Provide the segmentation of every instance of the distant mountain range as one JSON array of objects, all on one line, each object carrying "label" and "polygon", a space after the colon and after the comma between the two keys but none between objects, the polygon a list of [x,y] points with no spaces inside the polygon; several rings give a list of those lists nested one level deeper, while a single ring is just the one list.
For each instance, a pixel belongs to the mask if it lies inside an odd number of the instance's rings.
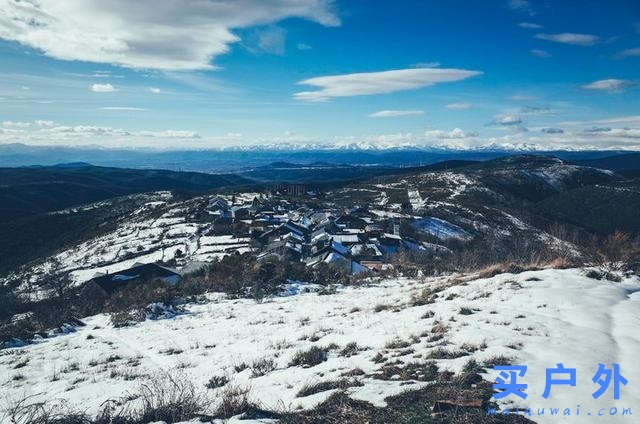
[{"label": "distant mountain range", "polygon": [[[348,156],[335,155],[328,157],[310,151],[289,153],[290,158],[307,159],[310,163],[298,163],[279,161],[264,165],[236,170],[233,174],[218,174],[150,169],[128,169],[98,166],[85,162],[70,162],[48,166],[36,165],[0,169],[0,222],[125,195],[162,190],[200,192],[227,187],[238,188],[283,182],[313,184],[327,189],[334,185],[365,180],[374,177],[393,175],[404,175],[468,167],[472,169],[527,166],[540,161],[549,161],[547,157],[537,155],[515,156],[527,160],[515,159],[502,155],[503,159],[486,161],[487,157],[470,153],[462,156],[476,160],[464,159],[446,160],[427,165],[415,166],[392,165],[409,157],[402,158],[402,152],[390,152],[380,157],[390,164],[364,166],[359,164],[339,163],[323,160],[310,161],[320,155],[324,159],[353,159]],[[640,152],[584,159],[579,157],[565,162],[592,168],[606,169],[634,178],[640,171]],[[231,152],[232,160],[239,160],[238,152]],[[263,159],[272,157],[274,152],[265,152]],[[405,155],[416,157],[415,153],[404,152]],[[187,156],[198,152],[183,152]],[[210,153],[199,152],[205,156]]]},{"label": "distant mountain range", "polygon": [[[57,146],[33,146],[16,143],[0,145],[0,167],[9,167],[39,165],[51,166],[59,163],[84,162],[106,167],[167,169],[177,171],[216,172],[230,172],[249,171],[276,162],[284,162],[308,165],[314,163],[391,166],[390,167],[427,165],[450,160],[488,160],[517,153],[522,153],[527,150],[505,150],[498,147],[461,150],[412,145],[400,146],[383,146],[371,143],[361,143],[345,145],[334,145],[312,144],[307,145],[283,144],[242,146],[214,149],[165,151],[161,150],[109,149],[97,146],[79,147]],[[559,157],[566,160],[594,160],[626,153],[615,151],[538,151],[534,154]]]}]

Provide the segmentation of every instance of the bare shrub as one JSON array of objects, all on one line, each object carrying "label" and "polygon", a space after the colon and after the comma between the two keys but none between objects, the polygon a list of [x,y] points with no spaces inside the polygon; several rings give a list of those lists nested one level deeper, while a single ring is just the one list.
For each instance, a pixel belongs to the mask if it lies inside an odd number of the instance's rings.
[{"label": "bare shrub", "polygon": [[451,350],[440,347],[432,350],[427,357],[429,359],[453,359],[469,355],[469,353],[461,350]]},{"label": "bare shrub", "polygon": [[593,258],[596,264],[602,267],[617,269],[628,264],[634,265],[640,261],[640,240],[632,238],[630,235],[619,231],[617,231],[605,237],[598,239],[594,239],[592,248],[593,254]]},{"label": "bare shrub", "polygon": [[385,344],[385,348],[390,349],[401,349],[409,347],[411,344],[411,342],[407,341],[401,339],[396,337]]},{"label": "bare shrub", "polygon": [[253,361],[251,365],[252,377],[258,377],[263,376],[272,371],[276,369],[276,362],[270,358],[265,357]]},{"label": "bare shrub", "polygon": [[297,393],[296,397],[304,397],[319,393],[330,390],[339,389],[343,390],[352,387],[359,387],[364,385],[360,382],[354,379],[341,379],[334,381],[329,381],[307,384],[302,387]]},{"label": "bare shrub", "polygon": [[187,375],[180,373],[161,373],[150,379],[148,383],[141,385],[138,400],[143,404],[137,414],[140,422],[154,422],[158,421],[173,422],[186,421],[192,419],[205,411],[209,401],[206,396],[198,391]]},{"label": "bare shrub", "polygon": [[228,386],[219,393],[220,402],[212,414],[212,417],[222,419],[227,419],[237,415],[249,413],[260,409],[257,404],[250,400],[249,395],[250,389],[237,386]]},{"label": "bare shrub", "polygon": [[294,356],[289,364],[291,366],[295,366],[312,367],[321,363],[328,359],[328,348],[321,348],[317,346],[314,346],[307,350],[299,350]]},{"label": "bare shrub", "polygon": [[225,376],[214,376],[209,379],[209,380],[205,385],[206,388],[211,389],[216,389],[225,386],[229,381],[229,379]]},{"label": "bare shrub", "polygon": [[345,346],[339,353],[340,356],[349,357],[356,355],[361,351],[366,350],[368,348],[359,346],[356,342],[351,342],[346,345]]}]

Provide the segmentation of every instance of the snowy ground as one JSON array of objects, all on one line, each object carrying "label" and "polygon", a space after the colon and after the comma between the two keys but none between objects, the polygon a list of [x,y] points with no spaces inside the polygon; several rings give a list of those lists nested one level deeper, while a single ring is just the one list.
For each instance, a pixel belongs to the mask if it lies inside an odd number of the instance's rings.
[{"label": "snowy ground", "polygon": [[[205,303],[187,305],[187,313],[168,320],[146,321],[130,328],[114,329],[103,314],[85,320],[88,325],[78,331],[26,347],[0,350],[0,385],[5,401],[36,393],[47,399],[64,399],[95,412],[103,401],[134,391],[150,375],[160,370],[180,369],[202,388],[212,376],[226,375],[232,384],[250,388],[251,397],[267,408],[311,408],[332,394],[332,390],[298,398],[297,392],[308,383],[340,379],[341,374],[359,367],[367,374],[359,378],[364,385],[349,389],[351,396],[384,406],[384,397],[429,383],[377,379],[373,375],[384,365],[371,360],[377,355],[407,363],[427,360],[431,353],[442,348],[466,354],[456,359],[435,359],[440,368],[458,372],[471,357],[481,362],[500,356],[513,357],[513,363],[529,366],[521,382],[528,384],[528,398],[516,405],[533,408],[572,408],[571,417],[531,416],[535,422],[634,422],[632,417],[620,415],[623,407],[640,414],[640,332],[640,280],[637,276],[618,283],[587,278],[584,270],[572,269],[503,274],[487,279],[441,277],[422,281],[390,280],[371,286],[341,288],[337,293],[323,296],[313,293],[277,298],[258,304],[251,300],[229,300],[220,295],[211,295]],[[621,399],[613,400],[612,388],[595,401],[591,394],[598,388],[591,380],[599,364],[619,363],[622,375],[630,382],[621,388]],[[577,386],[553,386],[549,400],[543,399],[545,369],[560,363],[577,369]],[[340,347],[329,352],[328,360],[312,367],[288,366],[296,351],[333,343]],[[262,376],[252,377],[251,363],[261,358],[274,358],[276,368]],[[425,288],[445,287],[433,303],[415,307],[413,301]],[[339,355],[340,349],[352,341],[364,349],[349,357]],[[598,409],[615,407],[620,411],[616,417],[597,417]],[[444,332],[442,340],[429,342],[436,328]],[[498,373],[491,370],[484,377],[493,381]],[[249,364],[249,368],[239,371],[241,363]],[[574,416],[578,404],[582,416]]]}]

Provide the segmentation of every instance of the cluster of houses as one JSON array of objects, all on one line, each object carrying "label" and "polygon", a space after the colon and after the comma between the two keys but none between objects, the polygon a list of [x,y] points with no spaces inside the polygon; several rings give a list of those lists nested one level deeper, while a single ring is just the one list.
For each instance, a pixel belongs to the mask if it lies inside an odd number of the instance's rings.
[{"label": "cluster of houses", "polygon": [[[399,221],[403,218],[410,218],[397,213],[356,207],[348,209],[323,206],[321,202],[305,202],[290,196],[268,195],[256,195],[250,198],[243,196],[216,196],[209,199],[205,212],[211,224],[206,232],[198,236],[197,249],[189,254],[177,254],[173,264],[185,272],[202,264],[229,254],[253,252],[260,261],[275,257],[302,262],[309,267],[315,267],[322,263],[330,263],[354,274],[370,271],[378,272],[390,267],[389,261],[392,256],[403,250],[430,251],[441,246],[421,242],[401,234]],[[108,292],[135,281],[161,280],[176,283],[180,281],[180,272],[161,263],[143,264],[137,263],[130,268],[107,274],[98,274],[91,280]]]},{"label": "cluster of houses", "polygon": [[257,196],[249,203],[238,205],[221,197],[211,199],[208,206],[210,213],[220,221],[239,225],[243,233],[236,236],[250,238],[259,260],[275,256],[304,262],[308,266],[314,266],[322,262],[330,263],[346,268],[350,272],[355,274],[370,270],[379,271],[388,266],[386,262],[389,257],[403,249],[416,250],[427,250],[429,246],[400,234],[400,226],[394,218],[359,207],[344,210],[329,208],[320,210],[306,204],[292,203],[285,198],[274,196]]}]

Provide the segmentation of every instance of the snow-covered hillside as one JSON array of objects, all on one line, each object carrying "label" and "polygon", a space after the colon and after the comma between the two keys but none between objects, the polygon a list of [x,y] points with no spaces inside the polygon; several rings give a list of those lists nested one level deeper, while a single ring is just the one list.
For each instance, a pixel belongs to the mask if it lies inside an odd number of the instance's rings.
[{"label": "snow-covered hillside", "polygon": [[[253,301],[225,299],[224,295],[210,295],[200,303],[186,304],[184,313],[168,319],[149,320],[128,328],[113,328],[105,314],[85,319],[86,327],[30,346],[0,350],[0,384],[4,402],[35,394],[44,399],[64,399],[94,413],[105,400],[132,392],[160,369],[182,372],[204,390],[220,390],[204,388],[213,376],[229,378],[227,384],[250,388],[250,397],[266,408],[284,409],[311,408],[328,397],[334,389],[302,397],[299,390],[313,383],[338,380],[348,372],[362,384],[348,389],[351,397],[384,406],[386,396],[431,384],[401,371],[409,364],[434,361],[440,370],[459,372],[470,359],[489,364],[502,361],[529,366],[521,382],[528,384],[528,398],[514,405],[532,408],[535,422],[633,422],[630,416],[621,416],[622,408],[637,409],[640,404],[640,367],[637,356],[640,351],[640,278],[631,276],[617,282],[588,278],[584,269],[554,270],[550,269],[478,279],[460,275],[419,280],[397,279],[338,289],[335,294],[322,295],[312,292],[274,298],[259,304]],[[600,362],[609,368],[616,362],[629,383],[621,388],[620,400],[613,400],[612,388],[597,400],[591,396],[598,387],[591,380]],[[559,363],[577,370],[577,386],[553,386],[549,399],[544,400],[545,370]],[[290,365],[296,353],[314,346],[327,348],[327,357],[317,365],[307,367]],[[536,416],[537,408],[572,408],[571,417]],[[595,417],[600,408],[618,407],[617,417]],[[498,373],[487,367],[486,379],[493,382]],[[499,402],[504,408],[520,398],[513,396]],[[580,405],[581,417],[574,417],[576,405]]]}]

